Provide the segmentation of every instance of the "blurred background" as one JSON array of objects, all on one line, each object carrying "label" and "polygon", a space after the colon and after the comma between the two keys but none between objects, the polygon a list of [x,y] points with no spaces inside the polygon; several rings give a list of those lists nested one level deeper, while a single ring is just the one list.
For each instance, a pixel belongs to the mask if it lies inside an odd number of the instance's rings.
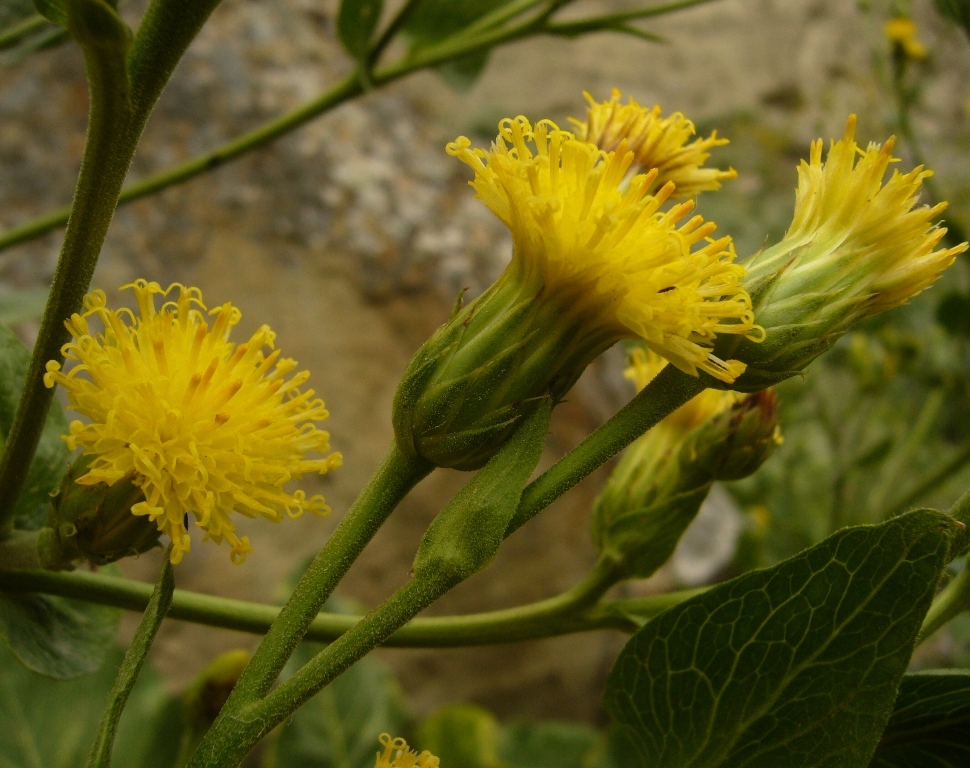
[{"label": "blurred background", "polygon": [[[395,385],[413,351],[445,320],[460,288],[477,295],[502,270],[510,255],[511,237],[467,188],[467,168],[445,154],[443,145],[461,133],[487,145],[501,117],[584,117],[583,90],[605,100],[614,87],[648,105],[686,113],[703,136],[715,129],[732,143],[715,151],[710,163],[737,168],[739,178],[698,199],[699,211],[733,236],[742,257],[781,237],[791,219],[797,164],[815,137],[840,137],[849,113],[859,114],[859,143],[898,134],[902,169],[924,162],[936,171],[927,198],[950,200],[946,219],[964,231],[970,222],[970,38],[929,0],[717,0],[640,24],[663,42],[605,33],[575,39],[530,39],[495,50],[477,78],[421,72],[340,107],[272,144],[200,177],[118,210],[93,283],[109,292],[137,277],[198,285],[210,306],[230,300],[243,310],[242,333],[270,323],[284,352],[305,366],[332,413],[328,426],[345,466],[319,483],[335,513],[327,520],[240,523],[256,548],[243,567],[234,567],[223,549],[197,543],[177,570],[178,587],[272,603],[286,596],[285,585],[325,540],[393,439],[388,415]],[[784,443],[757,476],[715,491],[670,565],[648,582],[620,585],[617,594],[638,595],[717,580],[784,559],[845,525],[876,521],[919,504],[946,508],[970,483],[970,279],[962,261],[925,295],[849,335],[805,376],[780,387]],[[189,50],[149,123],[129,178],[136,179],[202,153],[314,97],[354,67],[335,37],[336,0],[224,0]],[[479,649],[380,652],[381,680],[416,720],[450,703],[480,704],[503,721],[553,719],[600,725],[602,683],[625,637],[609,632]],[[39,40],[0,53],[0,230],[69,203],[83,148],[87,94],[80,51],[69,43],[31,52]],[[434,606],[437,614],[508,607],[554,595],[578,582],[595,557],[588,533],[589,508],[609,471],[597,472],[508,540],[495,564]],[[341,587],[343,599],[367,607],[377,603],[405,579],[418,540],[434,514],[467,477],[442,470],[420,485],[379,534]],[[591,368],[556,412],[544,459],[548,466],[630,398],[622,351],[613,350]],[[0,314],[30,344],[62,238],[57,231],[0,253]],[[168,621],[151,653],[163,689],[181,692],[218,653],[256,645],[253,636]],[[964,616],[919,648],[914,665],[970,665],[970,617]],[[886,35],[886,21],[910,15],[919,32],[905,44]],[[642,2],[575,2],[571,16],[620,11]],[[157,572],[157,555],[121,563],[125,574],[150,581]],[[29,5],[5,0],[3,24]],[[121,642],[133,632],[137,616],[126,616]],[[135,20],[144,5],[133,0],[123,11]]]}]

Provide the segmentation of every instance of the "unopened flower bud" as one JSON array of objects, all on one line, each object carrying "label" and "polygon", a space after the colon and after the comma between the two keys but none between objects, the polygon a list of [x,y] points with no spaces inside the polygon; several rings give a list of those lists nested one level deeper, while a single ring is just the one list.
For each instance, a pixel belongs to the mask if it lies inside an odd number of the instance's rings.
[{"label": "unopened flower bud", "polygon": [[134,473],[109,486],[105,481],[94,484],[81,484],[76,481],[88,473],[96,456],[81,456],[68,470],[57,494],[52,497],[48,522],[39,539],[39,550],[44,566],[51,568],[65,568],[83,559],[99,566],[145,552],[159,544],[160,531],[155,523],[146,517],[133,515],[131,511],[132,506],[144,501],[144,494],[134,481]]},{"label": "unopened flower bud", "polygon": [[[594,506],[592,521],[593,539],[601,553],[621,563],[627,577],[647,578],[667,561],[716,480],[736,480],[751,475],[769,457],[780,439],[777,422],[777,403],[773,389],[746,396],[712,390],[707,390],[667,418],[632,444],[617,466]],[[634,371],[642,357],[633,354]]]},{"label": "unopened flower bud", "polygon": [[782,242],[760,252],[745,263],[748,271],[743,283],[750,293],[759,325],[765,329],[765,340],[756,344],[747,339],[726,339],[716,347],[718,354],[736,357],[747,364],[746,372],[731,387],[741,391],[757,391],[799,373],[859,321],[900,305],[934,283],[968,243],[934,251],[947,230],[932,223],[947,205],[915,206],[922,182],[932,172],[919,167],[907,173],[896,171],[883,183],[892,158],[893,139],[861,149],[854,140],[856,117],[850,116],[843,139],[833,142],[823,163],[821,139],[813,143],[809,162],[800,164],[794,219]]},{"label": "unopened flower bud", "polygon": [[532,126],[523,116],[501,122],[499,136],[489,152],[471,148],[469,139],[461,137],[447,149],[476,172],[472,184],[481,199],[513,232],[513,259],[499,279],[477,299],[454,314],[415,355],[399,387],[393,408],[397,445],[406,455],[419,456],[436,465],[470,470],[482,466],[544,395],[559,401],[593,359],[622,338],[636,338],[692,376],[702,371],[730,383],[744,367],[711,355],[716,335],[756,333],[747,295],[739,286],[744,270],[735,264],[730,238],[711,239],[714,226],[697,215],[681,223],[694,207],[691,201],[660,210],[674,188],[672,182],[650,195],[657,170],[623,181],[635,158],[624,141],[616,151],[606,152],[545,120]]}]

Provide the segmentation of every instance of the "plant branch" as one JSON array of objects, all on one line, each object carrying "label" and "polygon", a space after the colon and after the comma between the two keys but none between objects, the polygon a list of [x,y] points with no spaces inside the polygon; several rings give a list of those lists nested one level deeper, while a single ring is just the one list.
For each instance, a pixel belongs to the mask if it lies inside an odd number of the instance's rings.
[{"label": "plant branch", "polygon": [[[162,171],[124,188],[118,200],[119,207],[210,171],[249,152],[264,146],[364,92],[357,72],[342,79],[325,93],[290,112],[183,164]],[[520,15],[541,3],[534,0],[522,0],[499,9],[440,43],[410,53],[400,60],[372,73],[371,82],[375,87],[385,85],[415,72],[533,35],[561,33],[557,26],[541,15],[526,19],[512,26],[497,26]],[[67,223],[70,208],[62,208],[32,219],[0,235],[0,251],[36,238]],[[642,18],[680,10],[712,0],[689,0],[632,12],[631,18]],[[376,47],[386,44],[380,39]]]},{"label": "plant branch", "polygon": [[921,643],[956,616],[970,608],[970,568],[965,564],[963,570],[937,595],[925,617],[917,639],[917,644]]},{"label": "plant branch", "polygon": [[[534,603],[489,612],[415,619],[392,635],[383,645],[397,648],[461,647],[518,641],[600,630],[634,631],[641,623],[703,590],[685,590],[654,596],[603,601],[575,611],[577,587],[563,594]],[[144,582],[85,571],[61,572],[32,569],[28,570],[0,570],[0,590],[11,592],[38,592],[136,611],[143,611],[151,598],[152,586]],[[168,617],[197,624],[264,635],[281,611],[277,606],[219,597],[176,588]],[[315,616],[303,640],[318,642],[332,642],[360,621],[361,616],[323,612]]]},{"label": "plant branch", "polygon": [[592,472],[618,453],[668,415],[706,389],[711,380],[703,374],[696,377],[682,372],[668,364],[648,386],[643,389],[625,406],[552,467],[525,488],[517,511],[506,532],[508,536]]}]

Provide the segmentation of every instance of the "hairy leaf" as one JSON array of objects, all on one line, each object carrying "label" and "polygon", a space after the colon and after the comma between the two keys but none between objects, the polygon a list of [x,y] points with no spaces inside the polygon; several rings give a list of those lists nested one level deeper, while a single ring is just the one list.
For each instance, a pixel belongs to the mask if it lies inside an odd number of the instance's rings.
[{"label": "hairy leaf", "polygon": [[[375,754],[380,747],[377,737],[382,733],[400,734],[406,721],[402,694],[392,674],[381,662],[368,658],[357,663],[309,701],[281,728],[276,748],[276,764],[284,768],[373,768]],[[319,645],[303,644],[294,657],[294,664],[302,665],[321,649]]]},{"label": "hairy leaf", "polygon": [[366,59],[374,32],[380,19],[383,8],[383,0],[342,0],[338,13],[337,22],[337,31],[339,39],[351,56],[358,60]]},{"label": "hairy leaf", "polygon": [[[0,644],[0,765],[18,768],[81,768],[86,764],[87,756],[97,728],[98,720],[122,657],[121,650],[112,649],[108,661],[98,673],[70,681],[54,680],[30,672],[12,659],[8,651]],[[115,765],[142,768],[172,768],[175,764],[182,726],[180,700],[167,692],[160,677],[151,670],[146,668],[135,686],[120,724],[115,750]]]},{"label": "hairy leaf", "polygon": [[[52,404],[33,460],[23,489],[15,507],[15,528],[34,530],[41,527],[47,516],[49,495],[56,490],[66,469],[70,453],[61,437],[68,432],[67,421],[62,407],[56,399]],[[23,343],[7,326],[0,324],[0,448],[4,444],[6,436],[9,432],[25,382],[30,355]]]},{"label": "hairy leaf", "polygon": [[921,509],[878,525],[845,529],[778,566],[739,577],[671,609],[642,627],[624,648],[607,682],[606,707],[648,766],[714,768],[850,768],[867,765],[887,721],[918,632],[947,558],[953,522],[941,513]]},{"label": "hairy leaf", "polygon": [[871,768],[963,768],[970,765],[970,670],[941,670],[904,677],[893,712],[870,764]]}]

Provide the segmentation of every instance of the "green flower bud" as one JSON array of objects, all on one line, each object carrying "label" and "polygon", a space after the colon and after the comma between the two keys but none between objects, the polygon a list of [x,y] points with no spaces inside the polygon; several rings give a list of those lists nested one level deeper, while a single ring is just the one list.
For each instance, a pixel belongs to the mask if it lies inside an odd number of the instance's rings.
[{"label": "green flower bud", "polygon": [[119,480],[110,486],[106,483],[81,484],[76,481],[86,474],[97,455],[81,456],[68,470],[57,493],[52,498],[47,524],[41,533],[38,547],[45,567],[54,568],[66,568],[80,560],[86,560],[97,565],[102,565],[145,552],[158,545],[161,533],[156,524],[147,517],[132,514],[131,507],[144,500],[143,491],[134,483],[134,475]]},{"label": "green flower bud", "polygon": [[[767,459],[778,442],[777,403],[773,390],[765,391],[739,398],[729,393],[721,393],[721,409],[698,423],[693,420],[701,410],[692,402],[684,406],[685,414],[673,414],[631,445],[617,466],[594,506],[592,521],[592,536],[601,553],[621,563],[627,577],[647,578],[669,559],[681,537],[698,512],[714,481],[740,479],[753,473]],[[711,390],[697,397],[710,399]]]},{"label": "green flower bud", "polygon": [[932,284],[968,245],[933,251],[947,230],[931,223],[947,204],[915,207],[920,187],[931,172],[919,167],[907,173],[894,172],[886,183],[882,183],[892,158],[893,137],[882,145],[872,144],[864,151],[854,142],[855,116],[851,116],[842,140],[833,143],[823,164],[821,139],[812,144],[810,161],[801,163],[793,224],[781,242],[758,253],[744,264],[749,269],[743,283],[749,292],[758,324],[765,329],[765,338],[757,343],[744,338],[724,339],[715,348],[717,354],[734,356],[749,366],[730,388],[750,392],[765,388],[798,373],[829,348],[857,322],[902,304]]}]

